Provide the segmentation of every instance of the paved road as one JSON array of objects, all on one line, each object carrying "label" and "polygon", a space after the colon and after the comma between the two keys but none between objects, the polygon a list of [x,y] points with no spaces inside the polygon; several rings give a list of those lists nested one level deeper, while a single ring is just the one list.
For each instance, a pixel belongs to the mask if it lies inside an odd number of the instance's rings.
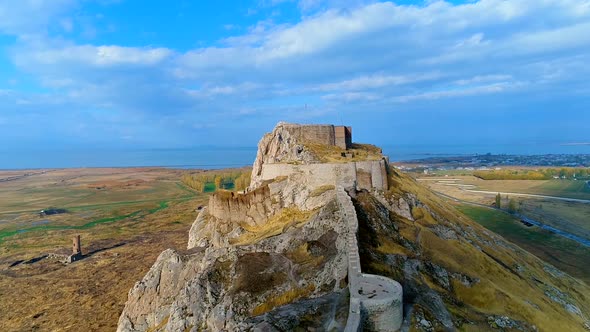
[{"label": "paved road", "polygon": [[478,190],[464,189],[464,191],[478,193],[488,194],[492,195],[496,195],[499,193],[502,195],[508,195],[520,197],[542,198],[549,199],[581,203],[590,204],[590,200],[580,199],[569,198],[563,197],[551,196],[531,194],[517,193],[506,192],[488,191]]}]

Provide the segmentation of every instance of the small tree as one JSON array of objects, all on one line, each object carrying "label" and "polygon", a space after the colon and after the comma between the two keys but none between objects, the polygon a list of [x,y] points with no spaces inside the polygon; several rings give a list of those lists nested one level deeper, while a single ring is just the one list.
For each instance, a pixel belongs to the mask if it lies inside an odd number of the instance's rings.
[{"label": "small tree", "polygon": [[496,196],[495,201],[496,208],[500,209],[501,207],[501,196],[499,192]]},{"label": "small tree", "polygon": [[516,202],[512,197],[509,201],[508,210],[513,213],[515,213],[517,210],[517,204]]},{"label": "small tree", "polygon": [[217,175],[216,175],[214,179],[214,183],[215,183],[216,190],[218,190],[222,189],[222,185],[221,187],[222,181],[222,177]]}]

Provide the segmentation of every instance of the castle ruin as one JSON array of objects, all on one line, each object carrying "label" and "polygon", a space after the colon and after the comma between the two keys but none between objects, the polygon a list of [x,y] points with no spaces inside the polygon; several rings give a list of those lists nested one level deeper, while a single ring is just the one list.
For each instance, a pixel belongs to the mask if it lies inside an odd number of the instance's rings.
[{"label": "castle ruin", "polygon": [[352,147],[352,128],[348,126],[320,125],[308,125],[290,124],[282,123],[281,125],[290,133],[293,138],[300,142],[305,143],[317,144],[335,146],[345,150]]},{"label": "castle ruin", "polygon": [[80,235],[75,235],[72,239],[73,242],[72,253],[71,255],[67,257],[66,262],[69,263],[79,260],[83,257],[81,249]]},{"label": "castle ruin", "polygon": [[[347,237],[348,275],[350,298],[349,314],[345,332],[357,332],[362,330],[364,325],[369,326],[376,331],[398,331],[401,327],[403,316],[403,290],[400,282],[381,276],[362,273],[360,265],[359,249],[356,237],[359,229],[357,216],[349,192],[353,193],[358,190],[389,190],[387,175],[388,159],[379,152],[379,157],[352,160],[347,157],[339,162],[320,162],[298,158],[301,153],[301,145],[314,144],[333,146],[348,150],[345,154],[353,154],[351,127],[327,125],[306,125],[279,123],[272,133],[265,135],[259,146],[259,155],[256,160],[267,160],[255,165],[251,187],[259,191],[265,187],[256,187],[263,183],[281,177],[297,177],[309,187],[316,188],[327,185],[333,185],[337,191],[336,197],[340,208],[342,219],[347,225],[349,229]],[[240,199],[234,198],[228,201],[213,197],[209,200],[213,215],[226,208],[223,215],[232,215],[228,212],[236,209],[235,218],[236,222],[248,214],[240,211],[248,208],[255,211],[265,210],[264,204],[253,204],[257,207],[253,209],[251,201],[238,210],[234,205],[240,205]],[[254,201],[266,202],[268,209],[273,210],[268,201],[254,196]],[[271,158],[265,158],[265,154],[270,154]]]},{"label": "castle ruin", "polygon": [[[295,173],[308,174],[308,181],[317,182],[316,185],[340,183],[347,188],[353,187],[358,190],[369,189],[388,190],[387,175],[388,158],[379,153],[367,159],[351,159],[355,152],[352,142],[352,128],[348,126],[320,125],[309,125],[293,124],[280,122],[273,132],[265,135],[259,146],[258,156],[253,168],[251,188],[255,188],[265,181],[271,180],[280,176],[288,176]],[[331,146],[336,146],[350,151],[343,152],[344,158],[338,162],[321,162],[311,159],[305,159],[303,151],[308,144]]]}]

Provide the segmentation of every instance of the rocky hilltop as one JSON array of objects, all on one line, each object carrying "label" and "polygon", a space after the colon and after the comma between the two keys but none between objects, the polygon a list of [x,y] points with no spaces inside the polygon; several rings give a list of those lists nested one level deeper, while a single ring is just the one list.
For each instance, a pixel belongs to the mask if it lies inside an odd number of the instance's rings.
[{"label": "rocky hilltop", "polygon": [[119,320],[118,331],[357,331],[361,330],[390,331],[584,331],[590,323],[590,288],[475,223],[411,178],[387,166],[387,160],[376,147],[351,143],[351,128],[330,126],[307,126],[279,123],[272,133],[266,134],[260,142],[250,187],[243,193],[219,192],[211,196],[208,206],[200,212],[189,233],[187,251],[163,251],[148,273],[129,291],[128,300]]}]

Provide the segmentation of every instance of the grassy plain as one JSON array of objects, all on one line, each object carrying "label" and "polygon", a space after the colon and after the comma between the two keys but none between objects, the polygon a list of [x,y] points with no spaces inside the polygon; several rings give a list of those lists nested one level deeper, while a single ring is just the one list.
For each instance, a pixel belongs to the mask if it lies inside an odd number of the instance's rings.
[{"label": "grassy plain", "polygon": [[519,212],[537,221],[550,225],[559,229],[590,240],[590,204],[542,199],[518,199]]},{"label": "grassy plain", "polygon": [[[483,180],[470,176],[464,177],[456,176],[445,178],[431,178],[421,182],[427,185],[433,190],[453,197],[462,200],[491,206],[495,200],[495,192],[506,192],[586,199],[590,198],[588,187],[585,181],[561,180]],[[502,195],[502,207],[507,207],[510,199],[514,199],[520,213],[543,223],[590,240],[590,204],[578,202],[572,202],[536,197],[522,197],[506,195]],[[467,190],[481,190],[490,191],[490,194],[472,192]]]},{"label": "grassy plain", "polygon": [[[460,184],[476,186],[478,190],[501,192],[510,192],[528,194],[543,195],[579,199],[585,199],[590,200],[590,186],[583,180],[578,181],[561,179],[541,180],[485,180],[469,175],[453,175],[445,174],[454,179],[458,179]],[[435,177],[443,180],[445,177]]]},{"label": "grassy plain", "polygon": [[517,219],[506,213],[499,211],[485,208],[466,205],[457,205],[457,209],[459,210],[483,226],[500,235],[565,272],[590,284],[590,266],[586,263],[590,261],[590,249],[576,242],[536,227],[528,227],[524,225]]},{"label": "grassy plain", "polygon": [[[21,177],[25,172],[0,172],[0,319],[0,326],[7,331],[112,331],[116,329],[117,320],[126,300],[128,291],[147,271],[161,251],[167,248],[182,250],[186,247],[187,233],[196,216],[195,207],[206,203],[208,195],[196,193],[179,183],[183,170],[136,168],[132,169],[80,169],[54,170]],[[81,235],[83,254],[87,257],[68,266],[45,256],[49,253],[68,254],[71,250],[71,237],[76,234]],[[39,216],[39,211],[49,207],[66,208],[68,213],[48,216]],[[6,182],[1,179],[17,177]]]},{"label": "grassy plain", "polygon": [[[487,228],[501,235],[539,257],[571,275],[590,283],[590,268],[585,262],[590,261],[590,249],[574,241],[536,227],[527,227],[514,217],[500,211],[457,203],[459,210]],[[494,205],[496,192],[505,192],[542,195],[581,199],[590,199],[590,189],[585,181],[578,181],[561,179],[543,180],[485,180],[469,175],[445,174],[449,176],[421,177],[421,182],[435,191],[460,200],[490,206]],[[557,200],[545,198],[502,195],[501,206],[507,209],[510,199],[514,199],[519,213],[535,220],[586,239],[590,239],[590,204]],[[490,194],[473,192],[468,190],[479,190],[493,192]]]}]

